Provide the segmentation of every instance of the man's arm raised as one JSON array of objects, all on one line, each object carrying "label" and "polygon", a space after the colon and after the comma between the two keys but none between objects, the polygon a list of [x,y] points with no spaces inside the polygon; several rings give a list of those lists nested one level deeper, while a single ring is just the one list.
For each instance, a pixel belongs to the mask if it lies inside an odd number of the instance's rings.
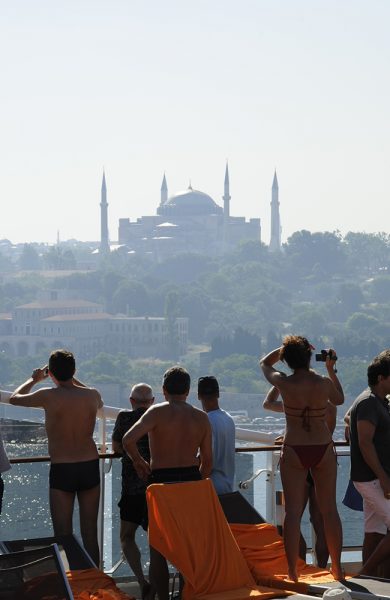
[{"label": "man's arm raised", "polygon": [[154,427],[154,423],[153,410],[149,409],[144,414],[127,432],[122,439],[122,445],[124,450],[133,461],[133,465],[139,477],[145,480],[151,472],[149,463],[145,461],[139,452],[137,445],[137,441],[142,437],[150,432]]},{"label": "man's arm raised", "polygon": [[30,393],[35,384],[42,381],[48,377],[47,371],[47,367],[39,368],[34,370],[31,377],[18,387],[13,393],[10,398],[10,404],[18,406],[45,408],[46,397],[45,390],[40,390]]}]

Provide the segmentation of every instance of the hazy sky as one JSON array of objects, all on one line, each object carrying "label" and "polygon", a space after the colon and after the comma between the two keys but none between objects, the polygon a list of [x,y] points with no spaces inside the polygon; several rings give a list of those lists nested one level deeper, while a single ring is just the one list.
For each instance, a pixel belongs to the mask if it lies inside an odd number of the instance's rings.
[{"label": "hazy sky", "polygon": [[390,100],[389,72],[390,56],[390,0],[0,0],[0,188],[2,209],[0,235],[15,241],[55,241],[58,228],[62,239],[94,240],[100,237],[100,188],[103,165],[107,177],[110,238],[116,240],[119,217],[135,217],[156,212],[164,170],[170,194],[188,187],[188,181],[221,204],[225,163],[229,159],[232,214],[262,218],[263,240],[268,243],[272,178],[275,166],[279,178],[283,241],[297,229],[388,231],[389,200]]}]

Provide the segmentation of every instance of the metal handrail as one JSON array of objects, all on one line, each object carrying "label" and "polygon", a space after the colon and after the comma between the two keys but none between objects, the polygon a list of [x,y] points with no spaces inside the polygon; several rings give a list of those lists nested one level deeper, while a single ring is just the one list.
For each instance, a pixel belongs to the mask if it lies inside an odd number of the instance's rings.
[{"label": "metal handrail", "polygon": [[[265,515],[267,522],[276,523],[276,508],[275,504],[276,490],[275,481],[281,447],[280,443],[274,444],[275,439],[280,435],[247,429],[236,428],[236,440],[245,442],[250,445],[236,447],[236,453],[243,453],[266,452],[266,467],[257,471],[243,483],[242,487],[246,489],[261,473],[266,473],[265,484],[266,511]],[[117,407],[104,406],[98,412],[97,444],[99,451],[101,482],[101,491],[98,521],[98,532],[99,546],[103,549],[104,535],[104,517],[105,479],[106,470],[104,460],[120,459],[122,455],[107,451],[107,420],[115,420],[121,409]],[[11,464],[20,464],[50,462],[50,458],[47,454],[43,456],[35,456],[13,457],[9,459]],[[347,443],[343,441],[338,441],[334,444],[341,450],[340,454],[349,454],[349,448]],[[8,404],[11,393],[0,391],[0,403]],[[41,411],[43,409],[31,409]]]}]

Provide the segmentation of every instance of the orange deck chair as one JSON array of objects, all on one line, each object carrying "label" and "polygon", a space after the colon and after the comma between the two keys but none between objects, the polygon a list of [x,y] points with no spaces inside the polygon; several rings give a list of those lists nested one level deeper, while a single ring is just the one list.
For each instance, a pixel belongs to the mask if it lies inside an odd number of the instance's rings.
[{"label": "orange deck chair", "polygon": [[171,484],[154,484],[148,487],[147,496],[149,519],[149,543],[180,571],[185,581],[182,600],[243,600],[249,598],[260,598],[265,599],[284,595],[282,591],[257,586],[239,549],[225,518],[211,481],[205,480],[194,482]]},{"label": "orange deck chair", "polygon": [[288,566],[283,539],[279,534],[275,526],[267,523],[262,523],[254,525],[236,524],[231,523],[230,527],[240,549],[255,580],[258,584],[292,590],[305,594],[309,594],[313,591],[310,586],[334,582],[332,574],[325,569],[319,567],[306,564],[304,560],[298,559],[298,569],[299,583],[288,580]]}]

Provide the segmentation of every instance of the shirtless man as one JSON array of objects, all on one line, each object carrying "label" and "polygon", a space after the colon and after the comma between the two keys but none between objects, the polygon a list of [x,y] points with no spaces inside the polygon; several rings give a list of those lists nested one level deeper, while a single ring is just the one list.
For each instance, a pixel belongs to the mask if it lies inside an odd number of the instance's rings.
[{"label": "shirtless man", "polygon": [[[51,463],[49,479],[50,487],[50,509],[55,535],[70,535],[73,531],[73,512],[75,496],[77,495],[79,505],[81,534],[84,546],[94,562],[99,565],[99,550],[97,536],[97,521],[100,493],[100,480],[98,452],[93,437],[97,411],[103,404],[99,392],[95,389],[87,387],[75,378],[75,360],[73,354],[65,350],[56,350],[51,353],[48,367],[35,369],[29,379],[15,390],[10,399],[10,403],[17,406],[36,407],[45,409],[45,423],[48,440],[48,449]],[[34,385],[43,381],[50,376],[56,388],[43,388],[31,393]]]},{"label": "shirtless man", "polygon": [[[139,477],[151,483],[160,483],[192,481],[210,476],[212,465],[211,427],[207,415],[202,411],[186,403],[190,388],[190,377],[186,370],[180,367],[173,367],[164,373],[163,384],[163,393],[166,401],[148,409],[141,418],[124,436],[122,442],[123,447],[132,460]],[[151,547],[150,552],[150,566],[149,579],[160,600],[169,600],[169,575],[167,563],[163,556]],[[148,433],[151,459],[149,464],[140,454],[137,447],[137,441]]]}]

